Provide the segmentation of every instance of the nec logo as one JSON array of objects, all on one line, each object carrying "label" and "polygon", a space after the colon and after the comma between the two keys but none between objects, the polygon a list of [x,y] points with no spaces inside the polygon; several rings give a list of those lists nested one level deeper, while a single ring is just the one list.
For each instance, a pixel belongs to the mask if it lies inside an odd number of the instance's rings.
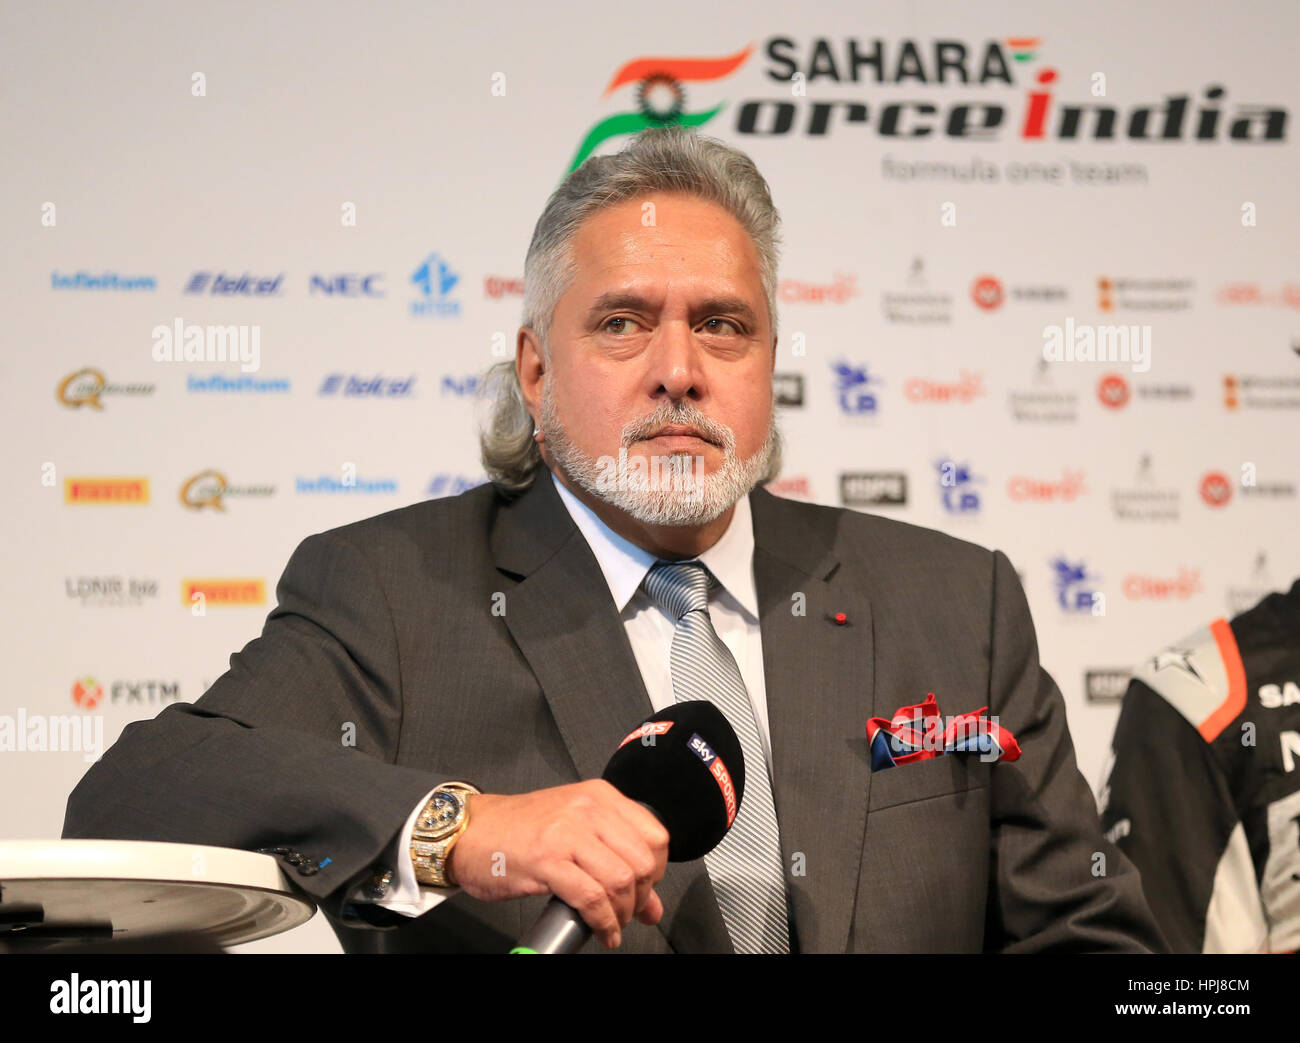
[{"label": "nec logo", "polygon": [[711,764],[716,756],[705,740],[694,732],[688,743],[689,748],[707,765]]},{"label": "nec logo", "polygon": [[365,275],[353,273],[329,275],[313,274],[310,279],[309,290],[310,295],[324,295],[334,297],[364,297],[381,298],[385,296],[381,284],[384,277],[382,273],[373,273]]}]

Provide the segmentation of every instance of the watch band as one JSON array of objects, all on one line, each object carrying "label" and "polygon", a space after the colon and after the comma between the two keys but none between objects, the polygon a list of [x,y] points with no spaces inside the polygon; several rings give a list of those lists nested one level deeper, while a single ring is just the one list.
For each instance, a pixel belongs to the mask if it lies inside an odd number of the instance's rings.
[{"label": "watch band", "polygon": [[418,883],[431,886],[444,887],[456,886],[456,882],[448,864],[452,848],[469,824],[467,798],[471,795],[481,795],[481,790],[467,782],[453,781],[443,783],[436,788],[417,817],[410,839],[410,854]]}]

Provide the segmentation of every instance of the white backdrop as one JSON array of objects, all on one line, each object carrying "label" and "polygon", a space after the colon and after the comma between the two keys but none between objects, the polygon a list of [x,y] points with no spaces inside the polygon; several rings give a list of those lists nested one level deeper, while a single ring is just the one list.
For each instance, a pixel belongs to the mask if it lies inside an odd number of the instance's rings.
[{"label": "white backdrop", "polygon": [[[476,378],[515,342],[525,250],[542,204],[592,135],[598,152],[616,151],[645,117],[672,112],[748,152],[768,179],[785,224],[779,374],[802,401],[781,410],[787,460],[779,492],[888,514],[1005,550],[1023,575],[1045,664],[1064,690],[1082,771],[1097,787],[1126,670],[1164,643],[1287,585],[1298,571],[1300,336],[1294,49],[1300,8],[1283,2],[1234,7],[1183,3],[817,5],[813,14],[771,2],[701,6],[668,0],[649,8],[563,2],[512,7],[432,3],[6,4],[0,17],[5,323],[0,415],[9,482],[3,621],[10,675],[0,707],[1,838],[58,836],[67,794],[87,767],[83,752],[18,750],[19,721],[70,715],[111,744],[125,724],[199,695],[261,626],[286,558],[305,535],[482,481],[474,426]],[[257,337],[259,365],[155,360],[156,327],[242,326]],[[1046,330],[1125,326],[1150,347],[1150,364],[1042,361]],[[339,951],[323,918],[251,949]],[[1115,110],[1113,136],[1098,136],[1097,106]],[[1147,107],[1146,141],[1130,136]],[[1071,133],[1069,106],[1088,109]]]}]

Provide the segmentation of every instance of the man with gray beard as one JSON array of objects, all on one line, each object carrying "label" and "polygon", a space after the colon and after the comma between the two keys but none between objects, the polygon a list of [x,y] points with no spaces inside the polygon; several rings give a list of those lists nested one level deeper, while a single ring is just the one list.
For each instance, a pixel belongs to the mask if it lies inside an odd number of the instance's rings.
[{"label": "man with gray beard", "polygon": [[[169,705],[154,721],[131,725],[70,796],[64,835],[170,840],[267,850],[324,910],[347,951],[506,951],[554,894],[572,906],[595,933],[585,948],[648,952],[1163,950],[1133,866],[1100,835],[1094,799],[1076,767],[1060,691],[1041,668],[1025,597],[1007,557],[936,532],[855,512],[778,498],[761,487],[779,472],[780,442],[774,415],[778,218],[765,180],[744,153],[679,127],[643,131],[618,155],[589,159],[550,196],[526,254],[524,315],[514,358],[489,372],[492,411],[481,438],[489,484],[307,538],[287,565],[264,631],[195,705]],[[653,813],[599,779],[606,758],[650,712],[694,699],[711,699],[736,731],[745,757],[745,792],[731,830],[706,858],[668,865],[668,834]],[[1005,759],[943,749],[896,764],[868,744],[868,722],[922,701],[930,691],[950,715],[986,707],[1022,751]]]}]

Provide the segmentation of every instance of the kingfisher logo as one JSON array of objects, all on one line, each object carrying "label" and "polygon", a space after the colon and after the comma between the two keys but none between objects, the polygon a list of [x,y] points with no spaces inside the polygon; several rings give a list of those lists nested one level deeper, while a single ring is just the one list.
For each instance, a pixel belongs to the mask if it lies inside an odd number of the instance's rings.
[{"label": "kingfisher logo", "polygon": [[841,411],[849,416],[875,416],[878,409],[878,400],[875,393],[871,388],[882,383],[880,378],[870,376],[865,365],[856,366],[846,361],[837,362],[833,367],[836,379],[836,390]]},{"label": "kingfisher logo", "polygon": [[763,485],[765,489],[774,495],[792,499],[802,500],[806,502],[813,502],[815,498],[809,477],[805,475],[783,475]]},{"label": "kingfisher logo", "polygon": [[1093,615],[1095,606],[1103,603],[1101,595],[1094,586],[1099,577],[1089,574],[1083,561],[1075,562],[1061,556],[1050,560],[1053,577],[1053,587],[1060,609],[1067,614]]},{"label": "kingfisher logo", "polygon": [[[727,110],[734,112],[733,132],[746,136],[823,138],[838,133],[861,134],[864,128],[885,139],[944,138],[984,143],[1007,139],[1029,142],[1126,141],[1166,145],[1172,142],[1251,144],[1285,142],[1288,109],[1267,104],[1230,100],[1226,85],[1207,83],[1198,90],[1167,93],[1159,100],[1114,104],[1109,99],[1057,97],[1060,69],[1037,64],[1044,40],[1034,36],[1012,36],[974,41],[945,38],[800,38],[792,34],[771,37],[726,54],[690,57],[633,57],[613,72],[601,98],[618,98],[616,110],[598,119],[582,139],[568,168],[571,172],[607,140],[672,123],[697,129]],[[731,100],[715,93],[704,106],[688,102],[686,85],[713,85],[745,68],[757,49],[766,59],[760,70],[774,97]],[[837,87],[861,91],[883,86],[904,87],[920,96],[899,100],[891,94],[835,96]],[[1077,69],[1069,71],[1069,83],[1087,79]],[[1009,104],[1004,92],[1018,89],[1021,97]]]},{"label": "kingfisher logo", "polygon": [[525,285],[523,277],[486,276],[484,282],[484,291],[486,296],[491,299],[496,300],[506,296],[523,296],[525,291]]},{"label": "kingfisher logo", "polygon": [[411,316],[421,318],[454,318],[460,315],[460,302],[452,298],[452,290],[459,284],[460,277],[438,253],[431,253],[415,270],[409,281],[420,290],[421,298],[411,302]]},{"label": "kingfisher logo", "polygon": [[950,514],[968,516],[976,514],[981,510],[981,496],[973,486],[983,483],[984,479],[975,475],[968,464],[960,464],[951,460],[936,461],[941,502],[946,512]]}]

